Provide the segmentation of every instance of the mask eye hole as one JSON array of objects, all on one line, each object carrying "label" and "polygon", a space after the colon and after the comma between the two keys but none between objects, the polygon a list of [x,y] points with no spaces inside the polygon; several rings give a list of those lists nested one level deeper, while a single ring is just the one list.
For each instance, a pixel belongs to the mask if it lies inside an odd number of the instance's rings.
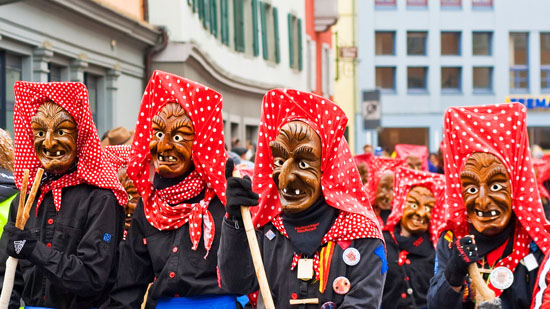
[{"label": "mask eye hole", "polygon": [[466,192],[470,194],[476,194],[478,192],[478,188],[474,187],[471,187],[467,188]]},{"label": "mask eye hole", "polygon": [[277,167],[281,167],[284,163],[285,162],[281,159],[275,159],[274,162],[274,166]]},{"label": "mask eye hole", "polygon": [[415,203],[409,203],[409,207],[413,209],[417,209],[418,207],[419,206]]},{"label": "mask eye hole", "polygon": [[298,164],[301,169],[306,169],[310,167],[310,166],[307,162],[303,161],[300,161],[299,164]]},{"label": "mask eye hole", "polygon": [[58,135],[61,136],[65,134],[66,133],[62,130],[58,130]]},{"label": "mask eye hole", "polygon": [[176,143],[177,142],[183,141],[183,137],[180,135],[175,135],[174,137],[173,135],[173,139]]},{"label": "mask eye hole", "polygon": [[158,131],[156,132],[155,133],[156,138],[161,139],[164,135],[164,133]]},{"label": "mask eye hole", "polygon": [[502,185],[498,184],[493,184],[492,186],[491,184],[490,190],[494,192],[501,190],[503,187]]},{"label": "mask eye hole", "polygon": [[37,134],[38,137],[44,137],[45,136],[45,132],[43,131],[38,131]]}]

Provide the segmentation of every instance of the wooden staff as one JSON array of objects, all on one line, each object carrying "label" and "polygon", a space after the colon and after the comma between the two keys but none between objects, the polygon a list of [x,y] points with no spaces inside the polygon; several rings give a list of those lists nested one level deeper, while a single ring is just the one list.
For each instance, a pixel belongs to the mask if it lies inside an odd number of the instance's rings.
[{"label": "wooden staff", "polygon": [[[241,206],[241,213],[245,230],[247,237],[252,258],[262,297],[266,309],[275,309],[271,293],[267,279],[264,267],[260,250],[257,239],[255,230],[253,224],[249,207],[245,206]],[[233,172],[233,177],[237,177],[242,178],[240,173],[236,168]]]},{"label": "wooden staff", "polygon": [[[24,170],[24,174],[21,191],[20,190],[19,202],[15,225],[18,229],[23,230],[28,219],[30,211],[34,202],[35,197],[39,187],[44,170],[39,168],[35,177],[28,199],[25,204],[25,200],[28,184],[29,174],[29,170]],[[0,296],[0,309],[6,309],[8,308],[13,288],[15,275],[18,263],[18,259],[10,256],[6,261],[6,269],[4,275],[3,287]]]},{"label": "wooden staff", "polygon": [[476,292],[475,294],[476,302],[476,308],[482,302],[486,302],[488,301],[493,302],[496,297],[494,291],[489,288],[486,284],[481,275],[476,263],[471,263],[468,268],[469,274],[472,281],[472,285]]}]

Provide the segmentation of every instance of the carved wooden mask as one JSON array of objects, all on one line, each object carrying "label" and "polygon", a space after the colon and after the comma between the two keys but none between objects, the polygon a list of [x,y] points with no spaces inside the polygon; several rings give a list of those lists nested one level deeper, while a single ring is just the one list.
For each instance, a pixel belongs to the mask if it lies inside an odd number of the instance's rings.
[{"label": "carved wooden mask", "polygon": [[401,227],[406,230],[411,234],[416,235],[427,232],[432,215],[432,211],[436,201],[431,191],[425,187],[420,186],[412,187],[407,195],[403,209],[403,213],[401,221]]}]

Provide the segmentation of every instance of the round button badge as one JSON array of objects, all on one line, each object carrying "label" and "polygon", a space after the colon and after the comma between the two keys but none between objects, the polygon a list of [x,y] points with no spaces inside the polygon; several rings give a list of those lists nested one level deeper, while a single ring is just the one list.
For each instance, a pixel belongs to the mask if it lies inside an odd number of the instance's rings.
[{"label": "round button badge", "polygon": [[322,304],[321,309],[336,309],[337,307],[336,303],[331,301],[327,302],[326,302]]},{"label": "round button badge", "polygon": [[348,278],[344,277],[345,276],[341,276],[336,278],[333,282],[333,289],[335,293],[343,295],[349,292],[350,288],[351,288],[351,284]]},{"label": "round button badge", "polygon": [[350,266],[354,266],[358,264],[361,258],[360,253],[356,248],[350,247],[343,252],[343,259],[346,265]]},{"label": "round button badge", "polygon": [[501,266],[496,268],[490,273],[489,278],[490,281],[493,286],[501,290],[503,290],[509,288],[512,284],[514,280],[514,276],[512,271],[505,267]]}]

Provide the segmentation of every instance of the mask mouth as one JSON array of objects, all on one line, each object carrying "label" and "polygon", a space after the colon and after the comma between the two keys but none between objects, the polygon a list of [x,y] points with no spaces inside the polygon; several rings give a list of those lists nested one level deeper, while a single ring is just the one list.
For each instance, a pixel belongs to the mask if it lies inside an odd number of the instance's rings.
[{"label": "mask mouth", "polygon": [[487,220],[490,220],[498,218],[501,214],[501,211],[496,209],[488,210],[484,211],[477,209],[475,209],[474,212],[477,217],[480,218]]},{"label": "mask mouth", "polygon": [[50,150],[43,148],[42,150],[42,154],[49,159],[58,159],[66,155],[66,151],[62,150]]},{"label": "mask mouth", "polygon": [[299,200],[305,197],[306,197],[307,193],[303,190],[295,188],[287,187],[285,187],[280,191],[282,196],[287,200],[290,201]]},{"label": "mask mouth", "polygon": [[418,227],[422,227],[428,224],[429,222],[426,218],[418,216],[416,214],[411,217],[410,221],[414,226]]},{"label": "mask mouth", "polygon": [[158,154],[157,158],[159,159],[157,160],[163,164],[171,164],[176,163],[178,162],[178,158],[174,156],[170,155],[164,155]]}]

